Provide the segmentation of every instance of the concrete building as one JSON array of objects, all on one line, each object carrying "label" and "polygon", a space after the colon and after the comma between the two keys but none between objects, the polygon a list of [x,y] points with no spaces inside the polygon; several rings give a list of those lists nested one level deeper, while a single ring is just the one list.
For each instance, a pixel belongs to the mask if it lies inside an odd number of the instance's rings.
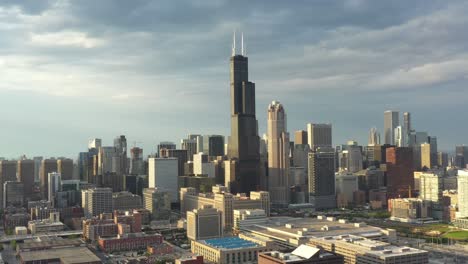
[{"label": "concrete building", "polygon": [[118,192],[112,194],[112,201],[113,207],[112,205],[113,210],[117,210],[124,211],[129,210],[138,209],[142,208],[142,197],[138,195],[133,194],[129,192]]},{"label": "concrete building", "polygon": [[203,152],[207,154],[210,157],[224,156],[224,136],[220,135],[207,135],[203,136]]},{"label": "concrete building", "polygon": [[218,238],[223,236],[222,213],[218,210],[209,205],[205,205],[200,209],[196,209],[187,212],[187,237],[192,240],[202,240],[214,238]]},{"label": "concrete building", "polygon": [[427,220],[432,220],[432,202],[416,198],[400,198],[396,199],[389,199],[389,210],[391,213],[391,219],[397,221],[413,223],[421,223]]},{"label": "concrete building", "polygon": [[197,153],[198,153],[197,148],[197,141],[198,140],[189,138],[187,139],[182,139],[181,142],[181,149],[187,151],[187,157],[188,161],[192,161],[193,159],[193,155]]},{"label": "concrete building", "polygon": [[307,131],[303,130],[297,130],[299,131],[295,131],[294,136],[295,134],[294,143],[296,145],[306,145],[308,144],[308,140]]},{"label": "concrete building", "polygon": [[2,205],[4,204],[3,200],[4,194],[3,195],[4,186],[5,182],[10,181],[17,181],[16,173],[17,171],[17,161],[0,160],[0,197],[1,201],[0,205],[4,206]]},{"label": "concrete building", "polygon": [[48,183],[48,174],[53,172],[57,172],[57,160],[55,159],[45,159],[41,161],[40,174],[40,184],[42,196],[43,199],[48,199],[48,192],[49,194],[48,188],[49,184]]},{"label": "concrete building", "polygon": [[85,219],[82,222],[83,237],[87,240],[92,241],[96,241],[100,237],[112,237],[118,234],[117,225],[112,218],[104,219],[102,217],[98,218]]},{"label": "concrete building", "polygon": [[24,185],[22,182],[10,181],[6,181],[3,185],[2,187],[3,191],[3,203],[2,208],[6,208],[10,206],[17,207],[23,207],[24,205]]},{"label": "concrete building", "polygon": [[234,220],[233,229],[237,232],[241,230],[246,226],[258,225],[265,224],[268,220],[268,218],[264,210],[260,209],[253,209],[251,210],[245,209],[241,210],[234,210],[233,212],[233,216]]},{"label": "concrete building", "polygon": [[281,103],[274,101],[268,106],[267,138],[268,146],[268,190],[270,194],[272,206],[277,207],[286,207],[290,203],[289,192],[289,167],[290,163],[289,158],[290,152],[289,143],[290,145],[289,134],[287,131],[287,123],[285,110]]},{"label": "concrete building", "polygon": [[343,256],[345,264],[373,263],[388,264],[392,263],[405,264],[424,264],[428,263],[428,252],[423,250],[413,248],[394,246],[388,243],[384,242],[367,239],[359,236],[347,235],[343,235],[341,236],[334,236],[319,238],[315,238],[311,239],[309,244],[319,247],[337,254]]},{"label": "concrete building", "polygon": [[38,156],[40,157],[33,157],[34,165],[34,182],[40,182],[40,174],[41,166],[43,158],[43,157]]},{"label": "concrete building", "polygon": [[237,161],[235,175],[232,179],[230,186],[231,192],[236,193],[249,193],[258,189],[264,175],[261,175],[260,158],[260,138],[258,134],[258,122],[256,118],[255,83],[249,81],[248,70],[248,58],[243,54],[236,54],[235,45],[230,60],[230,76],[231,112],[231,132],[228,141],[228,158]]},{"label": "concrete building", "polygon": [[332,148],[318,148],[309,154],[308,168],[309,196],[309,201],[317,210],[331,208],[336,208],[335,185],[335,153]]},{"label": "concrete building", "polygon": [[443,177],[443,171],[435,171],[433,172],[423,172],[419,177],[420,182],[419,187],[419,197],[423,200],[428,200],[436,203],[441,202],[442,198],[443,184],[442,175]]},{"label": "concrete building", "polygon": [[158,187],[164,189],[170,193],[171,202],[176,203],[178,200],[178,163],[177,158],[148,158],[148,176],[149,188],[154,188]]},{"label": "concrete building", "polygon": [[17,170],[18,181],[22,183],[24,188],[24,197],[25,201],[30,201],[33,197],[35,177],[35,161],[33,160],[18,160],[18,165]]},{"label": "concrete building", "polygon": [[270,201],[268,192],[250,192],[250,198],[242,194],[234,195],[228,192],[227,187],[221,186],[213,186],[213,193],[199,193],[193,188],[181,188],[180,194],[181,198],[181,214],[186,216],[186,212],[201,208],[205,205],[208,205],[222,212],[223,220],[223,228],[230,229],[233,225],[233,210],[240,209],[264,209],[268,216],[270,212]]},{"label": "concrete building", "polygon": [[61,174],[56,172],[50,172],[52,173],[48,173],[48,182],[47,180],[48,186],[48,195],[47,197],[49,202],[50,200],[52,207],[55,207],[57,203],[56,198],[56,194],[61,191]]},{"label": "concrete building", "polygon": [[358,184],[358,177],[354,174],[342,171],[335,174],[335,190],[337,197],[340,197],[340,202],[343,207],[350,205],[354,203],[354,192],[359,191]]},{"label": "concrete building", "polygon": [[390,147],[386,149],[387,178],[387,189],[389,198],[402,197],[408,197],[410,192],[414,189],[414,177],[413,156],[412,149],[407,147]]},{"label": "concrete building", "polygon": [[98,239],[99,248],[104,252],[110,253],[112,252],[131,251],[146,250],[148,246],[156,244],[162,244],[163,238],[161,234],[156,234],[134,233],[128,234],[123,234],[116,237],[102,237]]},{"label": "concrete building", "polygon": [[108,188],[94,188],[92,189],[82,190],[82,205],[86,217],[97,216],[102,213],[112,213],[112,189]]},{"label": "concrete building", "polygon": [[145,188],[143,192],[143,200],[144,208],[150,211],[153,220],[169,220],[171,213],[171,202],[170,193],[160,188]]},{"label": "concrete building", "polygon": [[212,162],[210,162],[208,154],[206,154],[202,152],[199,153],[194,155],[193,158],[193,173],[196,175],[206,175],[210,178],[215,178],[215,173],[216,175],[215,168],[215,164]]},{"label": "concrete building", "polygon": [[405,133],[404,128],[401,126],[397,126],[394,131],[394,141],[395,141],[394,145],[398,147],[404,147],[406,146],[407,138],[406,139],[407,135]]},{"label": "concrete building", "polygon": [[178,174],[179,176],[184,175],[184,166],[188,161],[189,160],[188,155],[188,150],[182,149],[170,149],[168,150],[167,151],[167,157],[173,158],[177,158],[178,162]]},{"label": "concrete building", "polygon": [[463,169],[465,170],[458,170],[458,211],[456,215],[457,218],[467,218],[468,216],[468,169]]},{"label": "concrete building", "polygon": [[61,179],[64,180],[72,180],[73,178],[73,165],[74,167],[73,160],[71,159],[61,158],[57,160],[57,172],[61,174]]},{"label": "concrete building", "polygon": [[175,260],[175,264],[205,264],[204,259],[202,255],[196,255],[194,256],[183,257],[179,259],[177,259]]},{"label": "concrete building", "polygon": [[387,144],[391,145],[395,145],[394,134],[395,129],[399,124],[399,112],[397,111],[390,111],[390,110],[384,112],[384,143]]},{"label": "concrete building", "polygon": [[257,263],[257,254],[263,252],[270,251],[271,249],[256,243],[237,237],[227,237],[223,238],[218,238],[191,242],[191,253],[203,255],[205,260],[220,264],[226,264],[239,263],[252,264]]},{"label": "concrete building", "polygon": [[371,128],[369,133],[368,144],[369,146],[373,146],[380,145],[380,135],[377,130],[378,129],[374,127],[372,128]]},{"label": "concrete building", "polygon": [[62,263],[85,264],[97,264],[102,263],[101,259],[94,254],[93,252],[83,245],[84,246],[66,246],[68,247],[59,246],[56,248],[49,248],[41,250],[28,251],[24,251],[19,253],[19,258],[22,264],[49,263]]},{"label": "concrete building", "polygon": [[140,175],[144,174],[145,172],[143,156],[143,149],[138,147],[134,147],[130,149],[130,159],[129,170],[129,174]]},{"label": "concrete building", "polygon": [[468,160],[468,146],[462,145],[458,145],[460,146],[456,146],[455,151],[455,161],[456,161],[454,165],[459,168],[462,169],[463,169],[467,168]]},{"label": "concrete building", "polygon": [[429,169],[432,168],[431,153],[431,144],[427,143],[424,143],[420,145],[421,161],[421,168],[425,168],[424,167]]},{"label": "concrete building", "polygon": [[59,220],[60,216],[58,212],[53,212],[55,213],[50,213],[50,217],[48,219],[38,220],[33,220],[28,222],[28,228],[31,234],[33,235],[42,233],[46,233],[59,232],[64,230],[65,229],[65,225]]},{"label": "concrete building", "polygon": [[307,123],[308,142],[310,149],[314,151],[318,148],[331,148],[332,146],[332,125],[330,124],[319,124],[309,123],[308,125]]},{"label": "concrete building", "polygon": [[444,152],[437,152],[437,165],[442,168],[446,168],[448,165],[448,153]]},{"label": "concrete building", "polygon": [[309,245],[301,245],[290,253],[284,253],[277,251],[266,252],[258,254],[258,264],[343,264],[344,257]]},{"label": "concrete building", "polygon": [[162,141],[164,142],[160,142],[157,146],[157,153],[158,157],[167,157],[167,151],[171,149],[176,149],[176,144],[172,142],[166,141]]}]

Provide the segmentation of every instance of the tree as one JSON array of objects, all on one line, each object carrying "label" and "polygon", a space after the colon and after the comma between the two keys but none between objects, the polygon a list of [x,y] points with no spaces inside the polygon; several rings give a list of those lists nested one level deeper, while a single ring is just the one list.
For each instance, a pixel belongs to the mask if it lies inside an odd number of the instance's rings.
[{"label": "tree", "polygon": [[14,250],[16,249],[17,242],[15,241],[17,240],[12,240],[10,243],[11,248]]}]

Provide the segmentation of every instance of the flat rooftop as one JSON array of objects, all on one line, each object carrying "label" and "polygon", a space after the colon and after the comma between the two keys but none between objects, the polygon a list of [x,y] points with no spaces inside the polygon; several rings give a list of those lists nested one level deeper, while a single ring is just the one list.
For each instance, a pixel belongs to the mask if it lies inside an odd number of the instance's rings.
[{"label": "flat rooftop", "polygon": [[224,249],[233,249],[250,248],[259,247],[259,245],[253,242],[242,239],[238,237],[227,237],[223,238],[219,238],[204,240],[205,244],[209,245],[215,248]]},{"label": "flat rooftop", "polygon": [[21,252],[20,255],[23,264],[25,262],[40,261],[44,261],[48,260],[59,259],[60,263],[67,264],[92,263],[101,263],[100,259],[86,247],[70,247],[66,248],[56,248],[48,250],[34,251]]}]

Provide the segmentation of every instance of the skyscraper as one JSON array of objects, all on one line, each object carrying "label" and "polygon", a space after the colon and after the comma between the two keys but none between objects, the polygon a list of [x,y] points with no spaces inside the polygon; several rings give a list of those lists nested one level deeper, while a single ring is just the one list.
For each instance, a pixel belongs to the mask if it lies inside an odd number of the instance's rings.
[{"label": "skyscraper", "polygon": [[258,187],[260,183],[260,139],[258,135],[258,123],[256,119],[255,104],[255,84],[248,80],[248,58],[244,55],[243,48],[241,54],[236,54],[235,43],[234,37],[233,51],[230,60],[230,82],[231,104],[231,134],[228,141],[228,158],[238,160],[235,178],[231,185],[231,192],[240,192],[249,194],[251,191],[255,191]]},{"label": "skyscraper", "polygon": [[372,129],[371,127],[369,134],[368,145],[371,146],[380,145],[380,134],[378,133],[377,128],[373,127]]},{"label": "skyscraper", "polygon": [[405,134],[406,138],[405,146],[408,146],[409,138],[410,135],[412,131],[411,120],[411,114],[408,112],[404,112],[403,115],[403,130]]},{"label": "skyscraper", "polygon": [[114,146],[116,149],[117,156],[119,161],[117,162],[119,163],[117,167],[115,172],[119,175],[124,175],[128,173],[128,166],[127,145],[127,141],[125,136],[121,134],[121,136],[115,138],[114,141]]},{"label": "skyscraper", "polygon": [[289,204],[289,155],[290,151],[289,144],[289,134],[287,130],[286,114],[283,106],[277,101],[273,101],[268,108],[268,120],[267,125],[268,145],[268,190],[270,193],[270,197],[271,201],[274,206],[285,207]]},{"label": "skyscraper", "polygon": [[60,173],[52,172],[53,173],[48,173],[48,200],[55,208],[56,204],[56,196],[57,192],[61,191],[61,175]]},{"label": "skyscraper", "polygon": [[130,149],[131,156],[129,170],[130,175],[131,174],[142,175],[144,172],[144,170],[143,149],[138,147],[134,147]]},{"label": "skyscraper", "polygon": [[308,144],[307,139],[307,131],[303,130],[298,130],[297,132],[296,130],[294,136],[295,134],[294,143],[296,145],[301,145]]},{"label": "skyscraper", "polygon": [[40,184],[42,196],[43,200],[48,198],[48,174],[52,172],[57,172],[57,160],[55,159],[44,159],[42,161],[40,173]]},{"label": "skyscraper", "polygon": [[61,158],[57,160],[57,172],[61,174],[61,179],[64,180],[69,180],[73,179],[73,160],[71,159]]},{"label": "skyscraper", "polygon": [[390,110],[384,112],[384,130],[385,144],[395,145],[394,134],[395,129],[399,124],[399,112],[397,111],[390,111]]},{"label": "skyscraper", "polygon": [[[197,153],[197,141],[196,139],[188,138],[186,139],[182,139],[181,142],[181,149],[183,150],[187,150],[187,159],[188,161],[192,161],[193,159],[193,155]],[[190,134],[189,137],[191,136]]]},{"label": "skyscraper", "polygon": [[88,217],[97,216],[102,213],[112,213],[112,189],[108,188],[94,188],[92,189],[82,190],[82,205],[84,212],[85,216]]},{"label": "skyscraper", "polygon": [[26,202],[30,200],[32,198],[33,194],[34,185],[35,161],[33,160],[19,160],[17,169],[18,179],[22,184],[23,182],[24,194],[24,199]]},{"label": "skyscraper", "polygon": [[171,202],[178,202],[178,162],[177,158],[148,158],[148,178],[149,188],[162,188],[166,190],[170,193],[171,197]]},{"label": "skyscraper", "polygon": [[1,201],[0,205],[3,205],[3,197],[4,183],[8,181],[17,181],[16,175],[17,167],[17,161],[0,160],[0,201]]},{"label": "skyscraper", "polygon": [[387,197],[392,198],[405,197],[409,197],[409,192],[414,189],[414,176],[413,157],[412,148],[406,147],[390,147],[386,149],[387,178]]},{"label": "skyscraper", "polygon": [[309,202],[314,205],[315,209],[336,208],[335,185],[335,151],[331,148],[318,148],[309,154],[308,174],[309,184]]},{"label": "skyscraper", "polygon": [[309,145],[311,150],[313,151],[320,147],[323,148],[331,148],[332,146],[332,125],[330,124],[318,124],[311,123],[307,124],[308,139],[308,143]]}]

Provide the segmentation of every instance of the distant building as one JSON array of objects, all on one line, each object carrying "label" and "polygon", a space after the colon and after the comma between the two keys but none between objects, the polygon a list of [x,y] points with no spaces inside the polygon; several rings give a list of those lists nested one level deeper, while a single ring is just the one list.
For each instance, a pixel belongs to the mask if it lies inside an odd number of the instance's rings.
[{"label": "distant building", "polygon": [[210,205],[204,205],[202,208],[187,212],[187,237],[192,240],[202,240],[214,238],[218,238],[223,236],[222,213]]},{"label": "distant building", "polygon": [[303,130],[297,130],[299,131],[295,131],[294,136],[295,134],[294,144],[297,145],[304,145],[308,144],[307,131]]},{"label": "distant building", "polygon": [[396,199],[389,199],[389,209],[391,213],[391,217],[392,219],[404,222],[416,223],[432,219],[432,203],[433,202],[416,198],[400,198]]},{"label": "distant building", "polygon": [[109,253],[113,252],[128,251],[134,251],[146,249],[149,245],[158,244],[162,244],[163,238],[161,234],[156,234],[134,233],[119,235],[116,237],[102,237],[98,239],[99,248],[103,251]]},{"label": "distant building", "polygon": [[423,172],[420,176],[420,181],[419,194],[420,198],[424,200],[428,200],[436,203],[441,202],[442,198],[443,184],[442,175],[442,171],[438,172]]},{"label": "distant building", "polygon": [[109,188],[96,188],[92,189],[82,190],[82,206],[84,210],[85,216],[89,217],[93,216],[97,216],[102,213],[112,213],[112,190]]},{"label": "distant building", "polygon": [[266,214],[264,210],[260,209],[244,209],[240,210],[235,210],[233,211],[234,223],[233,228],[235,231],[239,231],[243,229],[246,226],[257,225],[265,224],[266,223],[268,219]]},{"label": "distant building", "polygon": [[336,208],[335,185],[335,152],[330,148],[318,148],[313,152],[309,154],[308,178],[309,186],[309,203],[313,204],[317,210],[331,208]]},{"label": "distant building", "polygon": [[17,207],[23,207],[24,203],[24,185],[22,182],[10,181],[6,181],[2,187],[3,191],[3,208],[6,208],[10,206]]},{"label": "distant building", "polygon": [[133,194],[129,192],[118,192],[112,194],[112,198],[113,210],[130,210],[142,208],[142,200],[141,196]]},{"label": "distant building", "polygon": [[40,183],[42,195],[43,200],[44,199],[48,199],[48,192],[49,194],[48,188],[49,184],[48,183],[48,174],[53,172],[57,172],[57,160],[53,159],[44,159],[41,164],[40,173]]},{"label": "distant building", "polygon": [[424,167],[429,169],[432,168],[431,153],[431,144],[427,143],[423,143],[420,147],[421,159],[421,168],[425,168]]},{"label": "distant building", "polygon": [[144,174],[144,166],[143,153],[143,149],[138,147],[134,147],[130,149],[130,159],[129,174],[140,175]]},{"label": "distant building", "polygon": [[35,161],[33,160],[19,160],[17,170],[18,168],[17,174],[18,172],[18,181],[22,183],[24,187],[24,197],[25,201],[30,201],[33,197],[35,177]]},{"label": "distant building", "polygon": [[336,195],[340,197],[342,202],[341,203],[342,207],[344,207],[350,205],[354,203],[354,192],[359,190],[358,187],[358,178],[355,174],[343,172],[339,172],[335,174],[335,185]]},{"label": "distant building", "polygon": [[61,179],[64,180],[72,180],[73,178],[73,165],[74,167],[73,160],[71,159],[58,159],[57,162],[57,172],[61,174]]},{"label": "distant building", "polygon": [[4,204],[3,200],[4,194],[3,195],[4,187],[4,183],[8,181],[17,181],[16,173],[17,171],[17,161],[0,160],[0,197],[1,201],[0,205],[4,206],[2,205]]},{"label": "distant building", "polygon": [[145,209],[149,210],[151,214],[151,218],[154,220],[169,220],[171,213],[171,202],[170,193],[159,188],[145,188],[143,192],[143,204]]},{"label": "distant building", "polygon": [[209,157],[208,155],[201,152],[199,153],[194,155],[193,160],[193,173],[196,175],[206,175],[211,178],[215,178],[215,165],[214,163],[209,161]]},{"label": "distant building", "polygon": [[167,157],[176,158],[177,158],[178,162],[178,174],[179,176],[184,175],[184,166],[187,162],[189,160],[188,155],[188,150],[180,149],[168,149],[167,152]]},{"label": "distant building", "polygon": [[53,212],[55,213],[50,213],[50,217],[48,219],[40,220],[33,220],[28,222],[28,230],[29,228],[31,234],[33,235],[41,233],[49,233],[62,231],[65,229],[65,225],[59,220],[60,216],[58,212]]},{"label": "distant building", "polygon": [[171,202],[176,203],[178,200],[178,163],[177,158],[149,158],[148,178],[149,182],[149,188],[154,188],[158,187],[167,190],[171,195]]},{"label": "distant building", "polygon": [[160,142],[157,146],[157,152],[160,158],[161,157],[167,157],[167,151],[171,149],[176,149],[176,147],[175,143],[167,141],[163,141],[165,142]]},{"label": "distant building", "polygon": [[277,251],[259,253],[258,258],[258,264],[343,264],[343,257],[321,249],[308,245],[301,245],[291,253],[284,253]]},{"label": "distant building", "polygon": [[457,215],[456,213],[457,218],[467,218],[468,216],[468,169],[463,169],[465,170],[458,170],[458,210]]},{"label": "distant building", "polygon": [[207,154],[210,157],[224,156],[224,136],[220,135],[205,135],[203,138],[203,152]]},{"label": "distant building", "polygon": [[47,180],[48,186],[48,201],[50,201],[52,205],[52,207],[55,207],[57,203],[57,196],[56,198],[57,193],[61,191],[61,186],[62,188],[61,181],[61,174],[56,172],[50,172],[52,173],[48,173],[48,182]]},{"label": "distant building", "polygon": [[396,128],[399,124],[399,112],[397,111],[385,111],[384,114],[384,143],[386,144],[395,145],[394,132]]},{"label": "distant building", "polygon": [[330,124],[319,124],[309,123],[307,125],[308,139],[308,143],[311,149],[311,150],[315,150],[320,147],[321,148],[331,148],[332,146],[332,125]]},{"label": "distant building", "polygon": [[387,189],[389,198],[402,197],[409,197],[409,193],[414,189],[414,177],[413,156],[412,149],[407,147],[391,147],[386,149],[387,179]]}]

